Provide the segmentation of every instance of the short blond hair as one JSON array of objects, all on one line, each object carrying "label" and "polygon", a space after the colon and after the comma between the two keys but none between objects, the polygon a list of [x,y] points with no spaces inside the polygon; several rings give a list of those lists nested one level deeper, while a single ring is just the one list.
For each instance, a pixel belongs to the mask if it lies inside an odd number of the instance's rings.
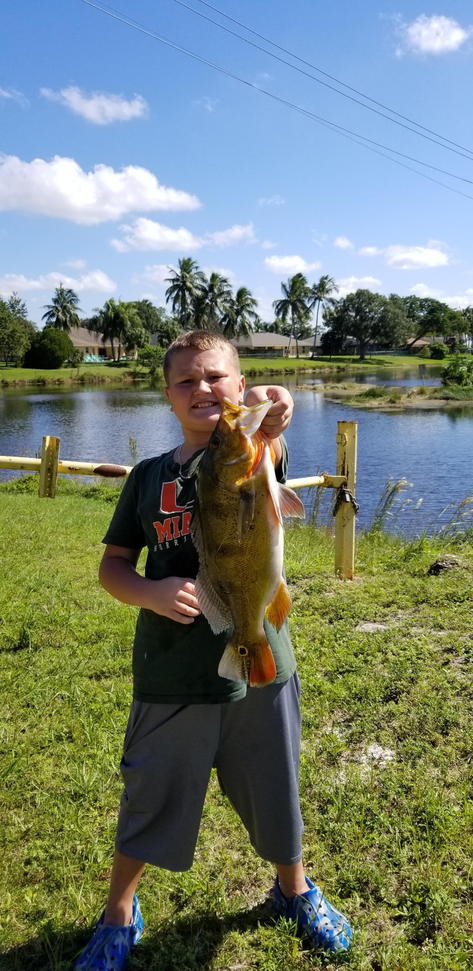
[{"label": "short blond hair", "polygon": [[168,348],[164,356],[163,363],[163,367],[164,377],[167,385],[172,361],[173,357],[180,351],[188,349],[194,349],[197,351],[206,351],[220,348],[228,352],[236,369],[240,372],[240,362],[237,350],[234,345],[221,334],[215,332],[203,330],[195,330],[184,333],[174,340]]}]

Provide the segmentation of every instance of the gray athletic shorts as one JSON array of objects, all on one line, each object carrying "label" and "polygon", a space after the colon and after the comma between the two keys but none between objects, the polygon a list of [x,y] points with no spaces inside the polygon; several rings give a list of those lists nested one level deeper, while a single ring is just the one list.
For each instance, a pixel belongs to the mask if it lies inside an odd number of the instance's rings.
[{"label": "gray athletic shorts", "polygon": [[231,703],[178,705],[133,701],[126,733],[121,768],[125,787],[121,802],[115,848],[125,855],[173,871],[188,870],[192,864],[205,797],[212,768],[216,769],[220,786],[246,827],[253,847],[261,857],[277,864],[291,864],[301,860],[301,839],[303,827],[299,803],[298,780],[300,735],[299,681],[296,674],[287,683],[248,689],[246,699]]}]

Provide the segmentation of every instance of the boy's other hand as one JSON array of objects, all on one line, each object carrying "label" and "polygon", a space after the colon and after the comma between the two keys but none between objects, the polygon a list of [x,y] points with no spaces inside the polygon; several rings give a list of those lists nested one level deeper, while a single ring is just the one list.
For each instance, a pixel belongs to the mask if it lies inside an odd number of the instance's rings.
[{"label": "boy's other hand", "polygon": [[183,624],[191,624],[195,619],[201,613],[195,593],[195,584],[192,578],[168,577],[158,581],[152,581],[152,586],[147,598],[148,602],[146,606],[155,612]]},{"label": "boy's other hand", "polygon": [[269,398],[274,402],[261,425],[261,430],[266,437],[271,440],[278,438],[288,426],[291,420],[294,406],[293,400],[287,389],[281,386],[266,386],[260,385],[250,389],[247,393],[245,400],[245,405],[250,406],[265,400]]}]

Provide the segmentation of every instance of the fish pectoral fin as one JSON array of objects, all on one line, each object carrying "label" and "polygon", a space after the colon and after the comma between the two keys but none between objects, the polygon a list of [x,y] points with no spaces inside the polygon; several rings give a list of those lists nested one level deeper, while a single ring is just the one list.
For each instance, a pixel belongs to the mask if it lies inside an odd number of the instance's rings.
[{"label": "fish pectoral fin", "polygon": [[233,681],[240,682],[248,682],[247,669],[247,652],[245,648],[245,654],[240,654],[237,644],[236,646],[231,640],[227,645],[222,655],[218,668],[218,673],[220,677]]},{"label": "fish pectoral fin", "polygon": [[232,617],[228,609],[213,586],[204,568],[200,567],[195,583],[195,590],[199,605],[202,613],[208,622],[213,634],[219,634],[233,626],[233,622]]},{"label": "fish pectoral fin", "polygon": [[289,614],[291,607],[291,600],[285,581],[281,580],[275,595],[272,601],[266,608],[265,615],[268,620],[278,631]]},{"label": "fish pectoral fin", "polygon": [[279,502],[282,515],[288,517],[305,518],[305,509],[303,503],[292,489],[285,485],[279,483]]}]

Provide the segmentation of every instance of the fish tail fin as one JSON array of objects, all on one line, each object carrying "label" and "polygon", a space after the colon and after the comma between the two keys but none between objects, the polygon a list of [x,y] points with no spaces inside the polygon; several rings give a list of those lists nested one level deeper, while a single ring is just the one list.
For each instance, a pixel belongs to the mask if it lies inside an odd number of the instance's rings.
[{"label": "fish tail fin", "polygon": [[285,581],[281,580],[277,590],[271,602],[267,607],[265,613],[267,619],[278,631],[289,614],[291,607],[291,600]]},{"label": "fish tail fin", "polygon": [[273,654],[270,645],[264,636],[258,641],[250,646],[249,655],[249,682],[250,686],[257,686],[261,687],[274,681],[277,671]]}]

